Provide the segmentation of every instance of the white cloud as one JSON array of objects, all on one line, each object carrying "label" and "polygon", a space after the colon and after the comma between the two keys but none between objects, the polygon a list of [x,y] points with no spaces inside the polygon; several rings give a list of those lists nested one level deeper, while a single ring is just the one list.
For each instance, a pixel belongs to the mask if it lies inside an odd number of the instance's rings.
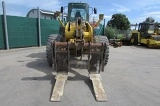
[{"label": "white cloud", "polygon": [[134,18],[130,18],[129,20],[131,24],[139,23],[143,22],[146,18],[142,16],[140,17],[132,19]]},{"label": "white cloud", "polygon": [[136,18],[132,19],[130,19],[130,22],[134,24],[135,23],[139,23],[145,21],[146,18],[149,17],[153,17],[151,18],[156,19],[154,20],[160,22],[160,11],[155,11],[153,12],[148,12],[143,14]]},{"label": "white cloud", "polygon": [[143,16],[147,17],[151,17],[160,18],[160,11],[154,11],[156,12],[152,12],[144,13]]},{"label": "white cloud", "polygon": [[147,11],[155,9],[160,9],[160,7],[158,6],[151,6],[143,8],[143,10]]},{"label": "white cloud", "polygon": [[124,2],[130,6],[130,9],[135,9],[141,11],[141,9],[147,8],[151,6],[158,5],[160,2],[160,0],[136,0],[132,1]]},{"label": "white cloud", "polygon": [[[114,3],[112,5],[118,8],[114,11],[121,12],[119,13],[130,11],[130,9],[118,4]],[[112,11],[114,10],[113,8]]]},{"label": "white cloud", "polygon": [[105,15],[104,14],[104,18],[109,19],[111,19],[111,16]]}]

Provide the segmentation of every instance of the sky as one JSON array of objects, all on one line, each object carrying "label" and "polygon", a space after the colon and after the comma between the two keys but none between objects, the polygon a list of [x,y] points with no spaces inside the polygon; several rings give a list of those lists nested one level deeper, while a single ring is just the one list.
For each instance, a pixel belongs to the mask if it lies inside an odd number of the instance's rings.
[{"label": "sky", "polygon": [[[25,17],[30,10],[38,7],[41,9],[49,10],[54,11],[59,11],[61,6],[68,6],[66,5],[70,2],[85,2],[89,4],[91,6],[89,7],[93,7],[97,8],[97,13],[100,14],[104,14],[105,16],[106,21],[108,21],[111,19],[112,15],[118,13],[125,14],[126,16],[129,20],[131,24],[142,22],[148,17],[153,17],[155,20],[156,21],[160,22],[160,0],[100,0],[102,1],[98,0],[0,0],[1,5],[0,6],[0,13],[1,15],[3,11],[2,8],[2,1],[5,1],[6,10],[6,14],[9,15],[17,16],[21,16]],[[96,18],[99,16],[97,15],[93,15],[91,16]]]}]

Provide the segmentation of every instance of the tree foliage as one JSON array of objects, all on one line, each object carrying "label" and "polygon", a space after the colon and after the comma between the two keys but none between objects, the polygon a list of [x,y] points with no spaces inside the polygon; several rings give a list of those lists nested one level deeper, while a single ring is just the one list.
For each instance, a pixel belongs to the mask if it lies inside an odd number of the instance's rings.
[{"label": "tree foliage", "polygon": [[158,21],[154,23],[156,27],[159,27],[160,25],[160,23]]},{"label": "tree foliage", "polygon": [[107,26],[105,31],[106,35],[109,39],[114,39],[112,38],[116,37],[117,31],[116,29],[111,27]]},{"label": "tree foliage", "polygon": [[108,21],[107,25],[111,27],[115,28],[119,30],[128,30],[130,27],[130,23],[127,17],[125,16],[127,15],[121,14],[113,14],[111,20]]},{"label": "tree foliage", "polygon": [[155,20],[153,17],[148,17],[145,19],[146,20],[142,22],[145,23],[154,24],[156,28],[159,27],[160,27],[160,23],[157,21],[156,23]]},{"label": "tree foliage", "polygon": [[155,19],[152,17],[147,17],[144,22],[144,23],[148,23],[153,24],[155,23]]}]

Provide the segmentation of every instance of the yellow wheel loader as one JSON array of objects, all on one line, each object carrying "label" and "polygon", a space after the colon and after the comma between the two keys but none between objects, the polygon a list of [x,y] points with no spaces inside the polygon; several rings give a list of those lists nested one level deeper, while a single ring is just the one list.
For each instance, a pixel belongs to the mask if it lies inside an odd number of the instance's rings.
[{"label": "yellow wheel loader", "polygon": [[[99,20],[92,26],[90,25],[89,20],[90,13],[89,12],[90,6],[86,3],[69,3],[68,6],[68,11],[66,19],[67,17],[67,22],[63,22],[64,11],[67,7],[61,7],[61,11],[55,13],[61,25],[59,34],[53,34],[49,36],[48,41],[46,48],[46,57],[49,65],[54,67],[54,71],[55,69],[57,73],[56,78],[56,80],[51,97],[51,101],[60,101],[60,99],[63,94],[64,86],[66,81],[68,77],[68,72],[70,71],[71,67],[77,64],[79,64],[83,62],[83,64],[87,65],[87,69],[89,73],[89,76],[92,81],[93,86],[95,95],[97,101],[106,101],[106,95],[104,89],[102,85],[100,73],[102,71],[103,73],[104,69],[104,68],[108,61],[109,55],[109,44],[108,40],[106,36],[100,36],[102,35],[95,36],[94,32],[95,26],[96,28],[102,19],[103,21],[103,14],[99,14]],[[97,11],[95,8],[91,8],[92,12],[97,13]],[[62,20],[61,22],[60,16],[62,16]]]},{"label": "yellow wheel loader", "polygon": [[139,45],[137,44],[146,45],[148,47],[160,47],[160,38],[159,29],[156,29],[156,26],[154,24],[144,23],[139,23],[138,30],[132,30],[131,35],[130,41],[132,45]]}]

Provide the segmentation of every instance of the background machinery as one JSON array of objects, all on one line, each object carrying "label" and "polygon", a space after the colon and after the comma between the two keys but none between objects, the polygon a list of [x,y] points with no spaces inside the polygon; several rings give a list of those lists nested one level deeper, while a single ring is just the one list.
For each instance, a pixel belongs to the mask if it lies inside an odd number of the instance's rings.
[{"label": "background machinery", "polygon": [[153,24],[145,23],[139,23],[138,28],[138,30],[134,29],[136,30],[132,30],[131,34],[131,38],[130,41],[132,45],[139,45],[137,44],[146,45],[148,47],[160,47],[160,33],[159,33],[160,31],[158,27]]},{"label": "background machinery", "polygon": [[[106,36],[100,36],[102,35],[95,36],[94,32],[94,28],[98,25],[103,18],[104,15],[102,14],[99,15],[99,20],[93,25],[95,26],[91,26],[89,22],[90,15],[89,11],[90,7],[87,3],[69,3],[68,6],[68,11],[67,16],[66,23],[60,20],[60,16],[62,13],[62,19],[63,21],[63,17],[64,9],[67,7],[61,7],[61,12],[56,12],[56,14],[61,25],[59,34],[53,34],[49,36],[48,41],[46,48],[46,57],[48,62],[50,66],[53,66],[57,73],[56,77],[56,81],[53,90],[51,97],[51,101],[60,101],[60,97],[63,95],[64,85],[68,77],[68,71],[69,73],[71,67],[75,64],[79,64],[82,62],[86,64],[89,74],[89,76],[92,81],[93,86],[95,95],[97,101],[106,101],[106,97],[104,89],[102,85],[100,73],[102,71],[104,71],[104,66],[107,64],[109,55],[109,44],[108,40]],[[92,12],[97,13],[97,11],[95,8],[91,8]]]}]

